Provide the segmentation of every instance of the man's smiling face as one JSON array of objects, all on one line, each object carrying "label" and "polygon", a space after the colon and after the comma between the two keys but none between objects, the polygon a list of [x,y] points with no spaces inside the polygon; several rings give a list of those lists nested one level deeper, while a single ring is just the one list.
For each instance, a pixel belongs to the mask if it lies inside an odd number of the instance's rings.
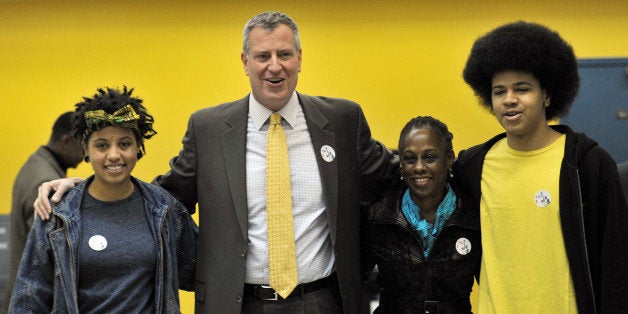
[{"label": "man's smiling face", "polygon": [[301,50],[297,51],[294,34],[289,26],[282,24],[273,29],[267,30],[260,27],[254,28],[249,35],[249,47],[247,53],[242,53],[241,57],[246,73],[249,77],[253,95],[257,101],[265,107],[273,111],[277,111],[286,105],[296,87],[301,66]]}]

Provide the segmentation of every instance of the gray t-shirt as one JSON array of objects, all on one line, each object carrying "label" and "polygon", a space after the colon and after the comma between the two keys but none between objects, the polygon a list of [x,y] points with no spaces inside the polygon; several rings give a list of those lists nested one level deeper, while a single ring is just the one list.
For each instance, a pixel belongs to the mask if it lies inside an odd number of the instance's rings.
[{"label": "gray t-shirt", "polygon": [[155,309],[154,301],[157,260],[157,248],[144,207],[143,201],[137,187],[131,196],[123,200],[111,202],[100,201],[85,193],[81,211],[81,238],[79,247],[78,296],[80,313],[154,313]]}]

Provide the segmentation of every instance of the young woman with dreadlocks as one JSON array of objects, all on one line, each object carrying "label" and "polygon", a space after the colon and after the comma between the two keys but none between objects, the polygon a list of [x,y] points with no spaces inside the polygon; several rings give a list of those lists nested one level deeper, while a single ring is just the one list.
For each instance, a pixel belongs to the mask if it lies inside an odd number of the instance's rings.
[{"label": "young woman with dreadlocks", "polygon": [[51,312],[58,313],[179,313],[178,289],[193,290],[197,228],[184,206],[163,189],[134,178],[131,174],[137,162],[145,153],[144,141],[157,133],[153,128],[153,118],[142,104],[142,100],[132,96],[133,89],[99,89],[95,95],[77,104],[73,119],[74,136],[81,141],[87,162],[91,163],[94,174],[71,191],[53,209],[52,219],[45,221],[37,218],[28,240],[20,266],[9,312],[20,313],[28,312],[35,313]]}]

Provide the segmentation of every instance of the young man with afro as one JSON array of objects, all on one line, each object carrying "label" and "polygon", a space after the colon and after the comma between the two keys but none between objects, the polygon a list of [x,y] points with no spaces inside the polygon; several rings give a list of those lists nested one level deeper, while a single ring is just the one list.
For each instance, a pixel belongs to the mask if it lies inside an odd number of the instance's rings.
[{"label": "young man with afro", "polygon": [[500,26],[475,41],[463,73],[464,80],[473,89],[481,104],[493,114],[505,131],[484,143],[461,152],[454,170],[454,178],[464,192],[462,198],[468,207],[478,211],[481,219],[483,254],[479,279],[479,313],[628,313],[628,229],[628,209],[622,192],[616,164],[605,150],[593,140],[562,125],[550,125],[549,121],[562,117],[566,114],[578,92],[579,80],[576,57],[572,48],[558,33],[542,25],[520,21]]}]

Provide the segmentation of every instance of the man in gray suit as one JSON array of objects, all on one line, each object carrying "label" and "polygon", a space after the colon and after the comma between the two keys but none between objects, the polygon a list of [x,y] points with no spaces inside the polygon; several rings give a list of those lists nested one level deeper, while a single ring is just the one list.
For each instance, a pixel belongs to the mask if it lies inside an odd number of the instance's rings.
[{"label": "man in gray suit", "polygon": [[6,313],[11,295],[21,257],[27,240],[27,236],[33,223],[34,213],[33,203],[37,195],[37,189],[44,182],[65,177],[67,168],[75,168],[83,158],[83,151],[81,145],[73,138],[71,120],[73,112],[66,112],[58,117],[53,126],[51,135],[47,144],[38,148],[29,158],[21,168],[13,184],[10,232],[10,266],[7,286],[0,309],[0,313]]},{"label": "man in gray suit", "polygon": [[[197,313],[262,313],[272,308],[273,313],[301,313],[314,311],[320,313],[356,313],[360,311],[359,234],[360,204],[381,195],[388,186],[398,181],[398,160],[391,152],[371,137],[369,128],[359,105],[347,100],[304,95],[295,91],[301,66],[301,48],[296,24],[288,15],[276,12],[265,12],[253,17],[245,27],[241,59],[253,91],[240,100],[200,110],[191,115],[179,155],[170,161],[171,170],[154,181],[171,192],[193,212],[198,203],[199,221],[198,263],[196,270],[195,309]],[[269,269],[266,218],[266,137],[271,113],[280,113],[287,140],[290,171],[298,286],[284,300],[269,286]],[[40,200],[47,205],[46,198]]]}]

